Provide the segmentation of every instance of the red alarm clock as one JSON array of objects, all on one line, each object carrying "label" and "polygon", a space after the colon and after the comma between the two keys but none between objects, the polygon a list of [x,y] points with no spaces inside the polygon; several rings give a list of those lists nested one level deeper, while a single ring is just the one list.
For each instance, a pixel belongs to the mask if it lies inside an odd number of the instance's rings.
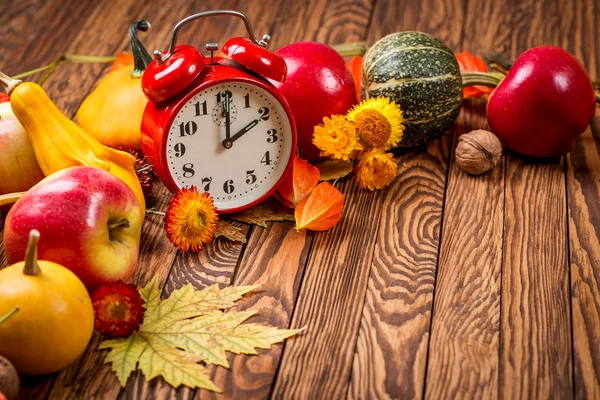
[{"label": "red alarm clock", "polygon": [[[142,88],[149,101],[144,113],[141,130],[143,152],[156,174],[169,190],[174,191],[194,185],[201,191],[210,193],[220,213],[236,212],[253,206],[270,196],[290,171],[292,156],[296,150],[296,130],[291,111],[285,98],[267,79],[283,81],[287,73],[286,63],[280,56],[268,50],[270,36],[266,35],[259,41],[255,38],[248,18],[240,12],[221,10],[204,12],[185,18],[175,26],[168,52],[154,51],[155,58],[148,66],[142,77]],[[203,17],[223,15],[240,17],[244,22],[250,38],[232,38],[221,49],[229,58],[214,57],[213,51],[218,50],[218,44],[208,43],[205,48],[212,53],[207,58],[193,46],[175,44],[180,27],[191,21]]]}]

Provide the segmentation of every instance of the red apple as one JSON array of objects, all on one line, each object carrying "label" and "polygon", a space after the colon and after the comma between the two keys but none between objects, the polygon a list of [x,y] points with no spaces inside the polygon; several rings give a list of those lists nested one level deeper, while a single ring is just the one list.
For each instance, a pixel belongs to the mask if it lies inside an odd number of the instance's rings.
[{"label": "red apple", "polygon": [[299,157],[308,160],[314,160],[319,158],[319,150],[312,143],[314,127],[319,124],[323,123],[323,117],[328,117],[334,114],[345,114],[357,101],[356,89],[353,78],[343,58],[332,48],[325,44],[314,42],[302,42],[289,45],[276,51],[286,62],[288,71],[286,80],[282,83],[271,81],[282,93],[290,105],[297,128]]},{"label": "red apple", "polygon": [[47,177],[31,189],[13,205],[7,216],[4,231],[4,244],[9,265],[23,260],[30,230],[37,229],[41,235],[38,251],[39,259],[52,261],[67,267],[81,279],[88,289],[92,289],[102,283],[118,280],[127,281],[135,268],[138,258],[142,218],[140,206],[132,190],[123,182],[106,171],[91,167],[72,167],[57,172]]},{"label": "red apple", "polygon": [[0,150],[3,154],[0,158],[0,195],[8,193],[25,191],[29,189],[45,177],[40,168],[36,159],[33,147],[26,132],[12,113],[10,109],[10,103],[3,103],[0,109]]}]

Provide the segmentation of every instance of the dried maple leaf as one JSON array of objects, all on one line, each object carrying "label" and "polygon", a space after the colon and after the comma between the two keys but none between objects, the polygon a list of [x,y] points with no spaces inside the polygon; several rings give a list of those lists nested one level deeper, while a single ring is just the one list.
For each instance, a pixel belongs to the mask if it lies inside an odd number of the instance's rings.
[{"label": "dried maple leaf", "polygon": [[348,175],[352,172],[353,168],[352,161],[334,160],[325,160],[323,161],[315,162],[314,166],[319,169],[320,173],[320,181],[327,181],[339,179],[344,177]]},{"label": "dried maple leaf", "polygon": [[220,220],[216,222],[217,230],[214,237],[219,237],[221,236],[226,238],[231,241],[243,243],[247,243],[247,239],[241,228],[230,223],[224,220]]},{"label": "dried maple leaf", "polygon": [[125,386],[131,373],[139,368],[148,380],[160,376],[173,387],[183,385],[193,388],[202,388],[214,391],[221,391],[211,381],[205,366],[198,362],[214,364],[229,367],[225,351],[237,354],[257,354],[257,348],[266,348],[296,334],[300,330],[281,330],[273,327],[254,324],[242,324],[256,311],[234,312],[225,313],[221,310],[231,307],[246,293],[258,286],[230,287],[221,289],[216,285],[197,291],[189,284],[175,291],[166,299],[161,301],[161,291],[156,278],[139,292],[147,305],[143,323],[138,331],[126,338],[108,340],[101,343],[98,349],[111,349],[104,362],[110,363],[121,385]]},{"label": "dried maple leaf", "polygon": [[286,207],[293,208],[302,200],[310,194],[313,189],[317,186],[320,178],[320,173],[318,169],[299,157],[294,157],[292,169],[291,173],[286,177],[280,186],[277,191],[281,198],[282,202]]},{"label": "dried maple leaf", "polygon": [[310,195],[298,204],[295,210],[296,229],[307,229],[317,231],[323,231],[329,229],[338,223],[342,215],[344,200],[344,195],[336,188],[327,182],[321,182],[312,192]]},{"label": "dried maple leaf", "polygon": [[272,202],[264,202],[250,209],[237,213],[228,215],[227,217],[234,220],[249,224],[253,224],[267,229],[267,221],[293,221],[295,217],[286,210]]}]

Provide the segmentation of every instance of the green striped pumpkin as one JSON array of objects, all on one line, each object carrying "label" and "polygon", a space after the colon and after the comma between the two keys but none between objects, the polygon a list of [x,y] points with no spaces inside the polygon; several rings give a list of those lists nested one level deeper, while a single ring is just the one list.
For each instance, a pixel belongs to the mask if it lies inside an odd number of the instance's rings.
[{"label": "green striped pumpkin", "polygon": [[461,76],[456,58],[452,51],[440,41],[428,34],[417,32],[399,32],[383,37],[372,46],[365,55],[363,63],[363,70],[368,82],[369,97],[388,97],[400,105],[404,118],[405,131],[399,147],[409,147],[418,146],[439,137],[451,127],[460,110],[463,93]]}]

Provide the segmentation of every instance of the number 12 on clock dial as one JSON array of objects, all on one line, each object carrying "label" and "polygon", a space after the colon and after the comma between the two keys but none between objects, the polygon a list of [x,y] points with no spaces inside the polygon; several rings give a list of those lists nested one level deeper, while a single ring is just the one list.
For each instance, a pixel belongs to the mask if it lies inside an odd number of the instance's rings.
[{"label": "number 12 on clock dial", "polygon": [[226,212],[257,202],[266,196],[281,178],[287,167],[291,157],[293,142],[291,123],[281,103],[270,93],[258,86],[244,82],[227,82],[204,88],[189,99],[176,115],[169,130],[166,151],[169,172],[179,188],[195,185],[200,192],[210,192],[219,211]]}]

